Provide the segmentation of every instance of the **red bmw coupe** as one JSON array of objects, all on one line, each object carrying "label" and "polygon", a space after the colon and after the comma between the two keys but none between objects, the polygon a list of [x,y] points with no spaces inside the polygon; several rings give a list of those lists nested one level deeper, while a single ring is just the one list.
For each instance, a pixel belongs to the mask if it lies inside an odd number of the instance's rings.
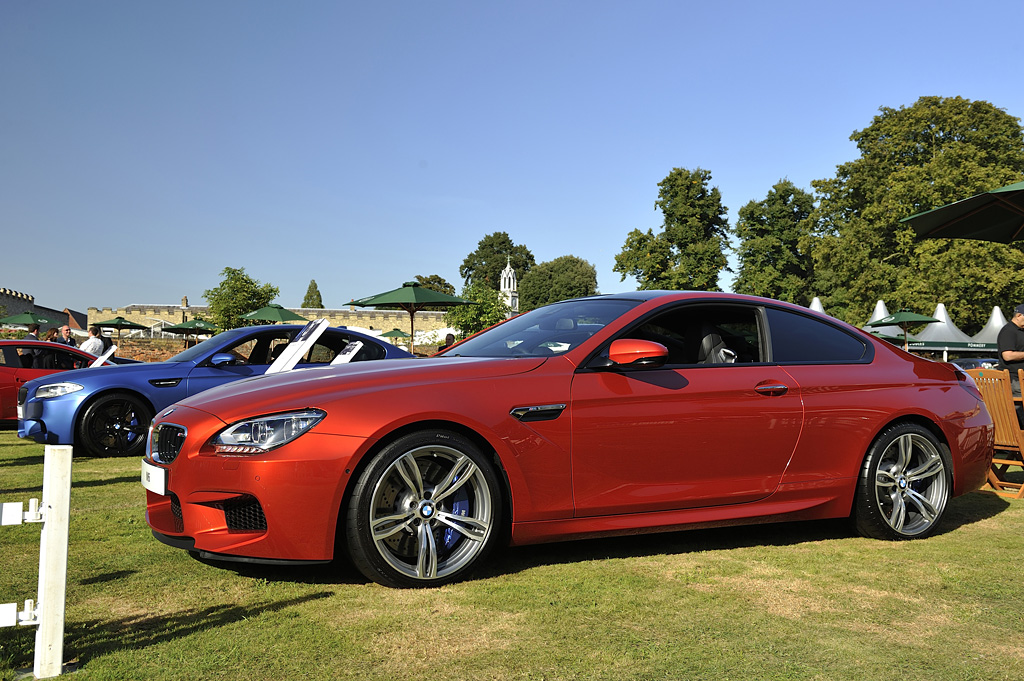
[{"label": "red bmw coupe", "polygon": [[935,531],[951,498],[982,486],[992,457],[993,424],[971,379],[956,367],[915,357],[833,318],[778,301],[730,294],[645,291],[564,301],[513,318],[425,360],[305,370],[237,382],[207,391],[162,411],[155,420],[141,474],[147,493],[147,520],[158,540],[209,559],[278,563],[325,562],[346,553],[366,577],[391,587],[434,586],[463,578],[501,544],[525,544],[564,539],[754,522],[849,517],[861,534],[882,539],[921,538]]}]

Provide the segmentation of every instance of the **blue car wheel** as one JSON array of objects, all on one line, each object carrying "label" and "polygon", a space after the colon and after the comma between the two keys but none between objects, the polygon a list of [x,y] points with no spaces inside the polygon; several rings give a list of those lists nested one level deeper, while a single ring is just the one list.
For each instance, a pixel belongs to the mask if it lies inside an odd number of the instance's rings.
[{"label": "blue car wheel", "polygon": [[152,411],[139,397],[126,393],[112,393],[103,395],[89,404],[85,409],[77,425],[76,431],[75,446],[85,449],[84,453],[94,456],[142,456],[149,428],[154,416]]}]

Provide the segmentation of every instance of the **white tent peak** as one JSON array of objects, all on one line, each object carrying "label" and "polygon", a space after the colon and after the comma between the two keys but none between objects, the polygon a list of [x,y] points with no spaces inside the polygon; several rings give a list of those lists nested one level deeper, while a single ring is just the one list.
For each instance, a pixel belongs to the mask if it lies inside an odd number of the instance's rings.
[{"label": "white tent peak", "polygon": [[940,322],[928,324],[925,329],[916,335],[916,340],[931,343],[956,342],[969,342],[973,340],[959,329],[952,321],[943,303],[939,303],[932,316]]}]

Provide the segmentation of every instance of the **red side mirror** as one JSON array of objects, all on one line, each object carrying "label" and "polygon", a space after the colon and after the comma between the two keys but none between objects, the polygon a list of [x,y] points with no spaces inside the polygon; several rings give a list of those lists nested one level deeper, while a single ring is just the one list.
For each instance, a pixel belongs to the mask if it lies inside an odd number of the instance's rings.
[{"label": "red side mirror", "polygon": [[664,365],[668,358],[668,350],[664,345],[651,341],[636,339],[620,339],[612,342],[609,349],[609,358],[614,364],[622,366],[639,366],[656,367]]}]

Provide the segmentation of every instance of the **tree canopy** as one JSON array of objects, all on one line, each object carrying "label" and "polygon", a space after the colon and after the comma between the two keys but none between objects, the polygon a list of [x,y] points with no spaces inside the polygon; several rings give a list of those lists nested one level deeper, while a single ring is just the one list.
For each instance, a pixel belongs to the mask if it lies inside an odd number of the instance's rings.
[{"label": "tree canopy", "polygon": [[311,280],[301,306],[302,308],[313,309],[321,309],[324,307],[321,294],[315,280]]},{"label": "tree canopy", "polygon": [[1024,136],[1018,119],[987,102],[960,98],[922,97],[910,107],[883,108],[866,129],[852,133],[861,157],[837,167],[836,177],[812,182],[820,202],[811,217],[815,230],[806,243],[813,257],[814,273],[812,287],[829,313],[855,324],[865,323],[876,301],[883,298],[890,308],[906,307],[927,314],[941,301],[965,331],[980,329],[994,305],[1017,301],[1024,282],[1024,254],[1015,246],[964,240],[916,240],[911,228],[899,224],[902,218],[1020,180],[1024,177]]},{"label": "tree canopy", "polygon": [[597,279],[596,268],[584,259],[570,255],[566,255],[537,265],[519,280],[518,287],[520,311],[525,312],[550,303],[571,298],[592,295],[597,292]]},{"label": "tree canopy", "polygon": [[722,204],[718,187],[709,187],[711,172],[699,168],[692,170],[674,168],[668,176],[659,183],[659,197],[654,207],[662,211],[664,220],[660,232],[633,230],[628,234],[622,250],[615,258],[613,270],[620,273],[623,281],[626,276],[633,276],[641,289],[698,290],[717,291],[719,274],[728,268],[724,251],[728,244],[726,209]]},{"label": "tree canopy", "polygon": [[208,301],[210,320],[223,330],[250,325],[248,321],[241,319],[241,315],[251,312],[267,305],[279,294],[279,289],[271,284],[262,284],[245,273],[245,268],[225,267],[221,274],[223,279],[217,287],[204,291],[204,298]]},{"label": "tree canopy", "polygon": [[467,255],[459,269],[466,285],[477,284],[485,285],[497,291],[500,287],[500,276],[505,267],[510,263],[520,281],[535,264],[534,256],[525,245],[515,245],[506,232],[496,232],[486,236],[478,242],[478,248]]},{"label": "tree canopy", "polygon": [[445,313],[444,318],[446,324],[451,327],[459,329],[464,335],[470,335],[506,319],[510,311],[498,291],[483,283],[475,283],[465,286],[460,297],[478,303],[473,305],[461,305],[449,308]]},{"label": "tree canopy", "polygon": [[739,272],[733,286],[734,292],[780,299],[806,306],[814,296],[807,287],[813,272],[813,263],[807,248],[806,238],[810,233],[809,217],[814,208],[814,199],[811,194],[798,188],[788,180],[779,180],[763,201],[751,201],[739,210],[735,233],[739,240],[738,248]]}]

